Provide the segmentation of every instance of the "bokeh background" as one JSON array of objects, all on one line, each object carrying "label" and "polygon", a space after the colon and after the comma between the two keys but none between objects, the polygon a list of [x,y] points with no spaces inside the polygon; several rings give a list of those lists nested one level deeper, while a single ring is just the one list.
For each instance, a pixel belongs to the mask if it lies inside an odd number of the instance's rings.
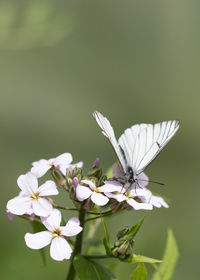
[{"label": "bokeh background", "polygon": [[[199,213],[200,208],[199,204],[200,188],[199,184],[200,100],[200,31],[200,2],[196,0],[170,0],[166,1],[150,0],[103,0],[99,1],[87,0],[11,1],[0,1],[0,128],[1,182],[1,251],[1,279],[39,279],[65,279],[68,262],[54,262],[47,256],[47,266],[43,266],[38,252],[27,248],[24,242],[24,234],[31,230],[31,225],[16,217],[13,222],[8,222],[5,210],[7,200],[18,194],[17,177],[30,169],[32,161],[56,156],[64,152],[72,152],[75,161],[84,160],[86,170],[98,155],[105,171],[115,160],[115,156],[106,139],[101,134],[92,116],[93,109],[98,109],[110,119],[118,137],[126,128],[136,123],[147,122],[151,123],[171,119],[178,119],[181,123],[180,131],[146,172],[151,179],[164,182],[167,186],[151,185],[150,189],[170,199],[171,205],[169,209],[156,209],[148,213],[144,225],[136,239],[135,252],[155,258],[161,258],[164,249],[168,228],[172,228],[179,246],[180,257],[173,280],[199,279],[199,238],[200,234]],[[132,211],[107,220],[107,224],[114,240],[117,231],[127,225],[132,226],[143,214]],[[135,266],[122,264],[116,268],[116,275],[121,279],[127,279]],[[67,196],[63,193],[62,201],[68,204]],[[100,229],[99,236],[103,234]]]}]

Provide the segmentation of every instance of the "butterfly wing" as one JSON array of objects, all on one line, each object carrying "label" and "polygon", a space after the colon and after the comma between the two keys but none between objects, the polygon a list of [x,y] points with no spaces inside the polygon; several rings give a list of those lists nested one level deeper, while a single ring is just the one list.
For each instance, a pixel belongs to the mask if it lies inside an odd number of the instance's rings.
[{"label": "butterfly wing", "polygon": [[164,147],[168,143],[178,130],[179,126],[179,122],[175,120],[171,121],[165,121],[160,123],[152,124],[145,124],[135,125],[130,128],[126,129],[124,133],[120,137],[118,142],[124,151],[128,166],[132,167],[135,176],[141,173],[156,157]]},{"label": "butterfly wing", "polygon": [[94,111],[93,116],[101,129],[104,136],[105,135],[107,137],[113,148],[116,154],[119,161],[121,167],[125,174],[126,170],[126,159],[125,154],[121,148],[119,146],[115,136],[114,131],[108,119],[101,114],[100,112],[96,111]]}]

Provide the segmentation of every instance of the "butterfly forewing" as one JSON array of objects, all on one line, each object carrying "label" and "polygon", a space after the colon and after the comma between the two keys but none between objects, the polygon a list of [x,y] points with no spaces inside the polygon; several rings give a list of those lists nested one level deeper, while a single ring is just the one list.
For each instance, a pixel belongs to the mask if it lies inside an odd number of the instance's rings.
[{"label": "butterfly forewing", "polygon": [[107,137],[113,148],[116,154],[119,161],[121,167],[125,174],[126,170],[126,163],[125,152],[121,150],[118,144],[115,136],[114,131],[108,119],[101,114],[100,112],[96,111],[94,111],[93,116],[97,122],[102,131],[103,134]]},{"label": "butterfly forewing", "polygon": [[[135,176],[141,173],[152,161],[159,153],[173,136],[179,128],[179,121],[165,121],[163,122],[152,125],[153,124],[147,124],[135,125],[130,128],[125,130],[124,135],[123,133],[119,140],[119,145],[121,145],[125,152],[125,155],[128,160],[127,163],[133,170]],[[131,140],[129,135],[131,130],[133,136]],[[126,146],[130,146],[127,148]]]},{"label": "butterfly forewing", "polygon": [[93,114],[104,135],[108,138],[111,144],[114,149],[117,156],[120,164],[125,174],[127,175],[127,173],[130,166],[133,171],[134,179],[152,162],[177,131],[179,127],[179,122],[175,120],[171,121],[164,121],[159,123],[153,124],[139,124],[135,125],[130,128],[126,129],[117,142],[115,136],[114,131],[109,121],[100,113],[101,112],[96,111]]}]

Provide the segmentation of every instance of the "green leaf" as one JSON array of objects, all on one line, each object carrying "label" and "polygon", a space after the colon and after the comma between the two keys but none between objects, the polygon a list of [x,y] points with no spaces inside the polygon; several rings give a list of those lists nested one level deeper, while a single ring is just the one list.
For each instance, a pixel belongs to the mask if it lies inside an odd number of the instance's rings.
[{"label": "green leaf", "polygon": [[100,239],[99,241],[95,241],[91,243],[87,251],[87,254],[105,254],[105,247],[102,243]]},{"label": "green leaf", "polygon": [[111,255],[111,249],[109,241],[109,235],[105,224],[104,221],[103,217],[101,217],[101,221],[103,226],[105,236],[103,240],[104,245],[107,255]]},{"label": "green leaf", "polygon": [[163,261],[156,259],[155,259],[140,255],[133,254],[130,258],[124,260],[122,261],[133,263],[138,263],[136,262],[140,263],[142,262],[146,263],[150,263],[152,264],[155,263],[159,263]]},{"label": "green leaf", "polygon": [[[36,221],[31,221],[32,229],[33,227],[33,232],[35,233],[46,230],[46,229],[43,224]],[[45,248],[43,248],[38,251],[40,252],[43,264],[44,265],[46,265]]]},{"label": "green leaf", "polygon": [[73,263],[76,271],[77,271],[78,275],[80,280],[115,280],[117,279],[107,268],[96,262],[85,257],[81,256],[76,256]]},{"label": "green leaf", "polygon": [[171,230],[170,231],[169,229],[168,234],[167,242],[163,258],[163,260],[162,264],[158,267],[157,271],[154,275],[152,279],[153,280],[168,280],[172,279],[172,277],[175,267],[179,254],[177,245],[173,234]]},{"label": "green leaf", "polygon": [[146,269],[143,263],[140,263],[137,267],[130,279],[131,280],[146,280],[147,274]]},{"label": "green leaf", "polygon": [[114,174],[113,173],[112,167],[111,167],[107,170],[106,174],[107,178],[112,178]]},{"label": "green leaf", "polygon": [[140,228],[143,223],[144,220],[144,216],[139,222],[130,229],[128,233],[123,236],[123,239],[126,239],[133,238],[136,234]]}]

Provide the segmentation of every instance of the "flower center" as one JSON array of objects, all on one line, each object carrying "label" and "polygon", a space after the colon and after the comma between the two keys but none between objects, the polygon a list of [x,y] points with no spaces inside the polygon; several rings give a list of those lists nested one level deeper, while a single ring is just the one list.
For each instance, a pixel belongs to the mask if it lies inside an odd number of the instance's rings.
[{"label": "flower center", "polygon": [[94,192],[99,193],[99,192],[98,188],[94,188],[93,191]]},{"label": "flower center", "polygon": [[37,200],[38,199],[40,194],[38,192],[36,193],[32,193],[30,197],[35,200]]},{"label": "flower center", "polygon": [[61,232],[59,228],[57,229],[56,229],[52,232],[52,236],[53,238],[58,237],[61,235]]},{"label": "flower center", "polygon": [[130,191],[126,191],[125,194],[125,195],[129,200],[129,198],[133,198],[133,197]]}]

